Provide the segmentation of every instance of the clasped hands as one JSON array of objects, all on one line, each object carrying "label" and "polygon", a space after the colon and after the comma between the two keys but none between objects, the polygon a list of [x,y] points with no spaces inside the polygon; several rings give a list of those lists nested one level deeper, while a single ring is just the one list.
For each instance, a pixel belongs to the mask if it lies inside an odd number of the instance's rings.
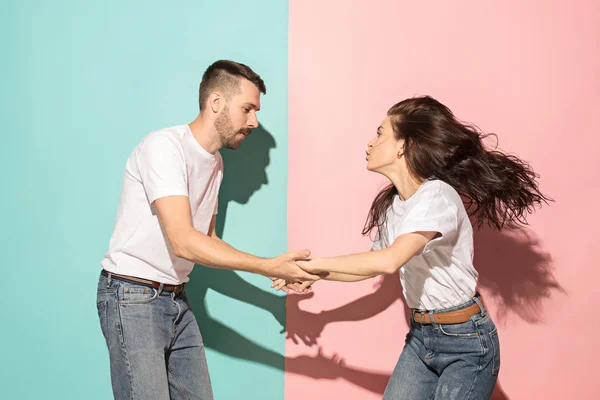
[{"label": "clasped hands", "polygon": [[287,293],[291,290],[298,293],[305,293],[310,290],[313,283],[328,276],[330,273],[322,269],[322,263],[319,258],[309,259],[310,254],[310,250],[302,250],[302,251],[286,253],[272,259],[274,266],[270,278],[273,282],[271,286],[277,290],[282,290]]}]

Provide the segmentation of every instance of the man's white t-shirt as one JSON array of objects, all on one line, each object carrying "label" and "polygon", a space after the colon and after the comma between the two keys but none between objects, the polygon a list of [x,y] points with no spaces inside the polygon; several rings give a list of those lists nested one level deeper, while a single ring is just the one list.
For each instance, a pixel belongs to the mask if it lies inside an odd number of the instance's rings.
[{"label": "man's white t-shirt", "polygon": [[220,153],[212,154],[203,149],[193,136],[188,125],[181,125],[150,132],[134,150],[127,161],[119,206],[115,225],[108,249],[101,264],[105,270],[117,274],[133,276],[169,284],[179,284],[189,281],[188,276],[194,266],[192,262],[175,256],[173,250],[161,228],[153,202],[159,198],[170,196],[188,196],[191,207],[193,227],[201,232],[207,233],[213,216],[217,212],[218,194],[223,174],[223,163]]},{"label": "man's white t-shirt", "polygon": [[434,231],[442,234],[426,245],[419,254],[412,257],[400,270],[400,278],[403,288],[403,292],[409,307],[422,310],[437,310],[457,306],[471,299],[475,295],[478,274],[473,265],[473,232],[471,223],[460,196],[453,187],[440,180],[430,180],[423,183],[414,195],[403,202],[397,195],[386,215],[387,220],[373,245],[373,250],[379,250],[390,246],[401,235],[418,231]]}]

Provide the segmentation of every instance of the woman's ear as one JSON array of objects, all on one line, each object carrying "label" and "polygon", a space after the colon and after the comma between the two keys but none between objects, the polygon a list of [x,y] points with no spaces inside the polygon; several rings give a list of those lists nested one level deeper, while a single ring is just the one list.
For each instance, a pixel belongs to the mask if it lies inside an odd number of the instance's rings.
[{"label": "woman's ear", "polygon": [[397,141],[396,146],[397,158],[400,159],[404,154],[405,148],[404,143],[405,145],[405,140],[403,139],[401,139]]}]

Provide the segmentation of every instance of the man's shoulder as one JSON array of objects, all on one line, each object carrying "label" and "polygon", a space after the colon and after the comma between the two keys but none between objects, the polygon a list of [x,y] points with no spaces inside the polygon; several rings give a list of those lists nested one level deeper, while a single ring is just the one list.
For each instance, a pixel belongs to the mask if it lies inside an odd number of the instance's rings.
[{"label": "man's shoulder", "polygon": [[152,141],[164,141],[181,142],[184,132],[183,125],[177,125],[175,126],[167,127],[158,129],[150,132],[142,139],[141,143]]},{"label": "man's shoulder", "polygon": [[159,149],[163,146],[167,148],[172,147],[176,147],[180,149],[182,146],[182,142],[183,132],[182,125],[175,126],[158,129],[150,132],[144,136],[137,146],[138,150],[150,147],[155,147]]}]

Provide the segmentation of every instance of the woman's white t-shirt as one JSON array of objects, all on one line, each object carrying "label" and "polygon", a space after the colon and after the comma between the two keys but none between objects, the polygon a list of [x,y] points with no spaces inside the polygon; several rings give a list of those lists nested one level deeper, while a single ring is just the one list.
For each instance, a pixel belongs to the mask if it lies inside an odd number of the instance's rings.
[{"label": "woman's white t-shirt", "polygon": [[400,236],[408,233],[420,231],[434,231],[441,235],[429,242],[420,253],[412,257],[400,270],[400,278],[403,288],[403,292],[409,307],[422,310],[435,310],[458,306],[475,296],[478,274],[473,265],[473,229],[460,196],[453,187],[440,180],[430,180],[423,183],[414,195],[405,201],[396,196],[386,215],[386,221],[373,245],[373,250],[379,250],[390,246]]}]

